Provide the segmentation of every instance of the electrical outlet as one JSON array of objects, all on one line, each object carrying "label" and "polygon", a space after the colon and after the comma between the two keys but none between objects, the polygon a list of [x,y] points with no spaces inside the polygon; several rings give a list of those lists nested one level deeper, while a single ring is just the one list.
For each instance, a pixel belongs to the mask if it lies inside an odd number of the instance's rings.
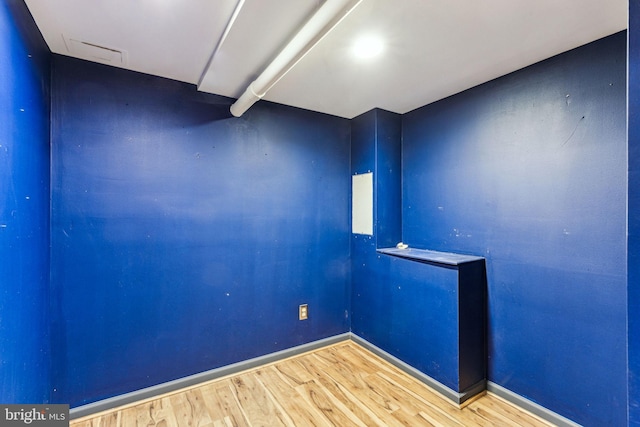
[{"label": "electrical outlet", "polygon": [[304,320],[308,319],[308,304],[301,304],[299,307],[299,320]]}]

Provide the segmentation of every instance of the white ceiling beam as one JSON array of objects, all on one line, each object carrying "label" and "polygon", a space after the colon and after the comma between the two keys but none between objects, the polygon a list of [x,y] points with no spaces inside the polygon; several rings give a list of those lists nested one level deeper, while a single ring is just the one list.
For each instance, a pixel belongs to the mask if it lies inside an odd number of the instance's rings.
[{"label": "white ceiling beam", "polygon": [[356,7],[360,4],[362,0],[327,0],[305,24],[283,49],[255,80],[249,85],[238,99],[230,108],[231,113],[238,118],[259,100],[316,45]]}]

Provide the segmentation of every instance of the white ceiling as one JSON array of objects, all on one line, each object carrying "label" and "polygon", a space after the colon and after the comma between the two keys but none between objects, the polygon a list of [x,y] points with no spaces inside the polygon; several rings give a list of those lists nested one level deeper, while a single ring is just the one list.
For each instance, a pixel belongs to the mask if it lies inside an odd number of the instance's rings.
[{"label": "white ceiling", "polygon": [[[399,113],[406,112],[560,53],[625,29],[627,25],[627,0],[364,0],[263,97],[271,101],[348,118],[352,118],[376,107]],[[198,90],[238,98],[305,22],[325,2],[318,0],[143,0],[25,0],[51,51],[198,85]],[[364,34],[378,34],[384,41],[385,47],[381,55],[365,60],[355,58],[350,48],[357,37]],[[239,5],[237,19],[230,19]],[[224,38],[228,22],[234,22]]]}]

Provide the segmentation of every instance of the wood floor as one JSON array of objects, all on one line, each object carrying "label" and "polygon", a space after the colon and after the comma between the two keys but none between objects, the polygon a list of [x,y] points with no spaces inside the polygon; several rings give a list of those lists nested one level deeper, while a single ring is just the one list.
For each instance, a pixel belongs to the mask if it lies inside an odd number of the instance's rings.
[{"label": "wood floor", "polygon": [[243,426],[360,426],[364,427],[379,426],[526,426],[531,427],[552,425],[533,415],[520,409],[492,394],[488,394],[473,401],[461,409],[423,384],[350,340],[237,374],[91,416],[71,421],[71,427],[144,426],[201,426],[220,427]]}]

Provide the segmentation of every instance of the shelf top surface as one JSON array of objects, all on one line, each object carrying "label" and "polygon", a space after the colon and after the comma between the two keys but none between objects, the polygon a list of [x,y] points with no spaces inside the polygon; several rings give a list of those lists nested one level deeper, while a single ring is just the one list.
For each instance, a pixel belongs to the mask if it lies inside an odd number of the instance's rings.
[{"label": "shelf top surface", "polygon": [[377,252],[389,255],[426,262],[456,266],[466,263],[484,260],[484,258],[477,256],[460,254],[413,248],[400,249],[398,248],[382,248],[377,250]]}]

